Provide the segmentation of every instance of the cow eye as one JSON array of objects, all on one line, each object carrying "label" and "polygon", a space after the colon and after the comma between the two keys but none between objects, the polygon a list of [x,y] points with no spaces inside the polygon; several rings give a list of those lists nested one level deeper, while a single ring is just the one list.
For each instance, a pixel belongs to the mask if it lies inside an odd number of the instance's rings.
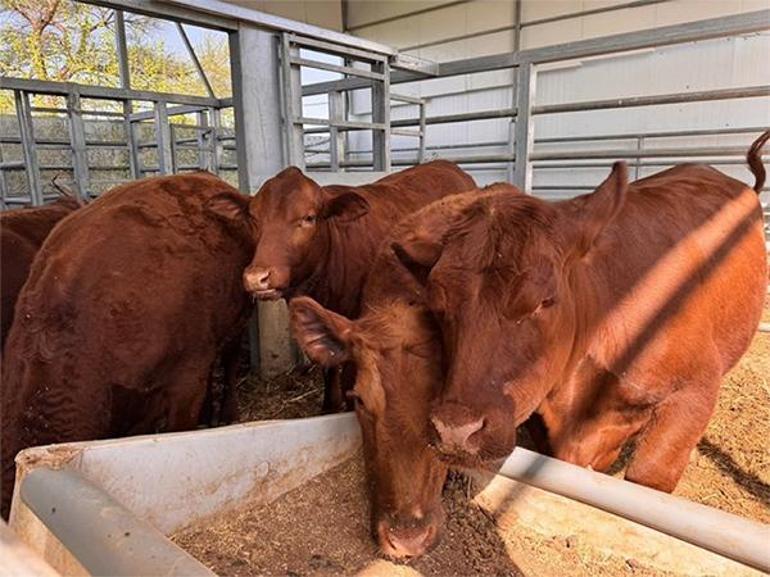
[{"label": "cow eye", "polygon": [[314,214],[310,214],[303,216],[300,221],[300,225],[305,226],[311,226],[315,224],[317,220],[317,216]]}]

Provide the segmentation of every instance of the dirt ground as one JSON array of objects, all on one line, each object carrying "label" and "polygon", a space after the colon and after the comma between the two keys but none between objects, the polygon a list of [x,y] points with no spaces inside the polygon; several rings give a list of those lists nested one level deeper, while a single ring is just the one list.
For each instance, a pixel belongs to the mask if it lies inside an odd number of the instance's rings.
[{"label": "dirt ground", "polygon": [[368,502],[366,498],[362,459],[360,455],[283,496],[269,505],[224,516],[174,536],[174,540],[221,576],[244,577],[254,575],[297,577],[329,577],[339,575],[422,575],[426,577],[487,575],[500,577],[521,575],[509,558],[492,521],[465,497],[464,480],[455,475],[448,484],[444,494],[449,513],[446,536],[435,550],[404,567],[378,558],[374,542],[370,536]]}]

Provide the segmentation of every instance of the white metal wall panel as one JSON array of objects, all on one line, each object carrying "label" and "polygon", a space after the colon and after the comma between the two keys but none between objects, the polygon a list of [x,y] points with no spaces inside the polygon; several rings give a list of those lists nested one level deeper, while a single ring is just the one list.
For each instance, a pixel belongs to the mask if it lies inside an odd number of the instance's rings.
[{"label": "white metal wall panel", "polygon": [[[536,103],[540,104],[671,93],[766,84],[770,78],[770,34],[759,34],[741,38],[723,39],[643,51],[612,58],[600,58],[540,67]],[[513,30],[482,34],[486,31],[514,25],[513,2],[473,0],[441,9],[355,30],[355,34],[402,48],[475,33],[480,35],[407,51],[419,56],[444,61],[504,52],[513,49]],[[770,109],[765,98],[535,116],[536,138],[561,136],[611,134],[628,132],[770,125]],[[525,49],[769,8],[770,0],[673,0],[666,2],[527,27],[522,29],[521,48]],[[427,108],[429,116],[511,107],[511,70],[395,85],[395,92],[431,97]],[[427,126],[427,146],[506,140],[509,128],[507,119]],[[524,22],[624,3],[628,0],[523,0],[522,18]],[[410,2],[411,10],[396,2],[356,2],[348,2],[348,23],[367,22],[419,9]],[[535,185],[582,184],[596,183],[606,171],[602,169],[559,170],[535,170]],[[725,142],[723,138],[650,141],[650,148],[694,144],[705,146]],[[482,182],[506,178],[504,164],[475,173]],[[368,102],[356,97],[353,111],[364,116],[368,113]],[[606,150],[635,146],[635,142],[606,142]],[[413,109],[394,109],[393,118],[414,117]],[[367,148],[367,144],[351,134],[351,149]],[[739,177],[748,178],[743,167],[723,168]],[[473,154],[473,149],[442,151],[446,155]],[[737,145],[747,144],[753,136],[747,134],[734,139]],[[409,146],[409,139],[395,138],[394,147]],[[481,149],[477,153],[503,152],[505,147]],[[472,92],[440,97],[441,92]],[[660,168],[642,169],[643,175]],[[505,88],[475,89],[501,85]],[[592,143],[594,149],[605,146]]]}]

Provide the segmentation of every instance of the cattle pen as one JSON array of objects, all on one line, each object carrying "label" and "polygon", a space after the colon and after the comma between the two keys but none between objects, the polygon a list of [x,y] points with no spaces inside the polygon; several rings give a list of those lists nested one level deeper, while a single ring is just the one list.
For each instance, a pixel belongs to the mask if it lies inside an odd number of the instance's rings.
[{"label": "cattle pen", "polygon": [[[87,0],[77,3],[109,10],[119,82],[111,85],[0,75],[0,91],[13,110],[0,116],[0,209],[41,206],[58,197],[54,177],[61,174],[76,196],[88,203],[118,184],[146,177],[207,170],[250,194],[286,166],[298,166],[320,184],[367,184],[393,171],[439,158],[456,162],[481,184],[507,180],[529,194],[556,201],[592,191],[616,160],[627,160],[632,181],[682,162],[703,162],[750,183],[745,158],[749,143],[770,126],[770,6],[765,2],[725,3],[728,8],[681,0],[617,0],[609,3],[567,2],[561,8],[520,0],[508,3],[468,0],[417,3],[356,13],[356,0],[322,0],[342,10],[338,23],[308,9],[277,15],[281,3],[208,0]],[[267,505],[342,464],[361,449],[359,429],[351,415],[315,417],[317,411],[299,412],[308,419],[234,425],[230,428],[29,449],[21,457],[10,528],[62,575],[214,575],[216,560],[203,564],[179,545],[222,512]],[[674,575],[755,575],[770,572],[769,477],[766,438],[755,469],[736,481],[762,512],[752,516],[667,495],[522,450],[513,453],[494,481],[474,476],[483,515],[515,528],[517,521],[539,527],[538,548],[545,534],[573,549],[575,534],[587,544],[587,559],[609,558],[603,538],[627,561],[601,574]],[[201,88],[196,94],[158,91],[134,82],[127,20],[139,14],[171,26]],[[259,302],[247,327],[252,383],[281,383],[300,357],[289,336],[286,303]],[[768,419],[768,345],[763,339],[739,376],[753,378],[760,398],[749,402],[736,381],[721,409],[719,427],[752,403],[755,419]],[[222,94],[214,86],[192,40],[202,30],[224,39],[231,90]],[[258,414],[259,421],[286,417],[286,399]],[[543,574],[545,565],[523,563],[500,574]],[[770,187],[761,190],[766,236],[770,235]],[[318,391],[299,386],[287,403],[299,406]],[[332,575],[350,567],[310,565],[309,575]],[[465,25],[434,32],[462,10]],[[759,333],[770,333],[769,291]],[[396,566],[368,567],[369,575],[395,574]],[[472,12],[476,3],[497,7],[485,18]],[[741,469],[732,458],[721,456],[723,469]],[[506,543],[509,557],[526,546]],[[292,574],[287,565],[273,574]],[[422,574],[407,567],[401,575]],[[247,569],[227,566],[234,575]]]}]

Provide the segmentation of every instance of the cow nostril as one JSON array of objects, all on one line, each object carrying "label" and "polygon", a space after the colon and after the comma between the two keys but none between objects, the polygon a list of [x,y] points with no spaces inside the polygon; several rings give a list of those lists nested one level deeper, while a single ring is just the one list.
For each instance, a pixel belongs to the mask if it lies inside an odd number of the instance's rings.
[{"label": "cow nostril", "polygon": [[450,425],[433,415],[430,419],[438,435],[443,449],[454,450],[460,450],[470,452],[475,452],[475,449],[469,441],[473,434],[482,430],[486,426],[486,421],[484,417],[479,418],[459,425],[455,424]]}]

